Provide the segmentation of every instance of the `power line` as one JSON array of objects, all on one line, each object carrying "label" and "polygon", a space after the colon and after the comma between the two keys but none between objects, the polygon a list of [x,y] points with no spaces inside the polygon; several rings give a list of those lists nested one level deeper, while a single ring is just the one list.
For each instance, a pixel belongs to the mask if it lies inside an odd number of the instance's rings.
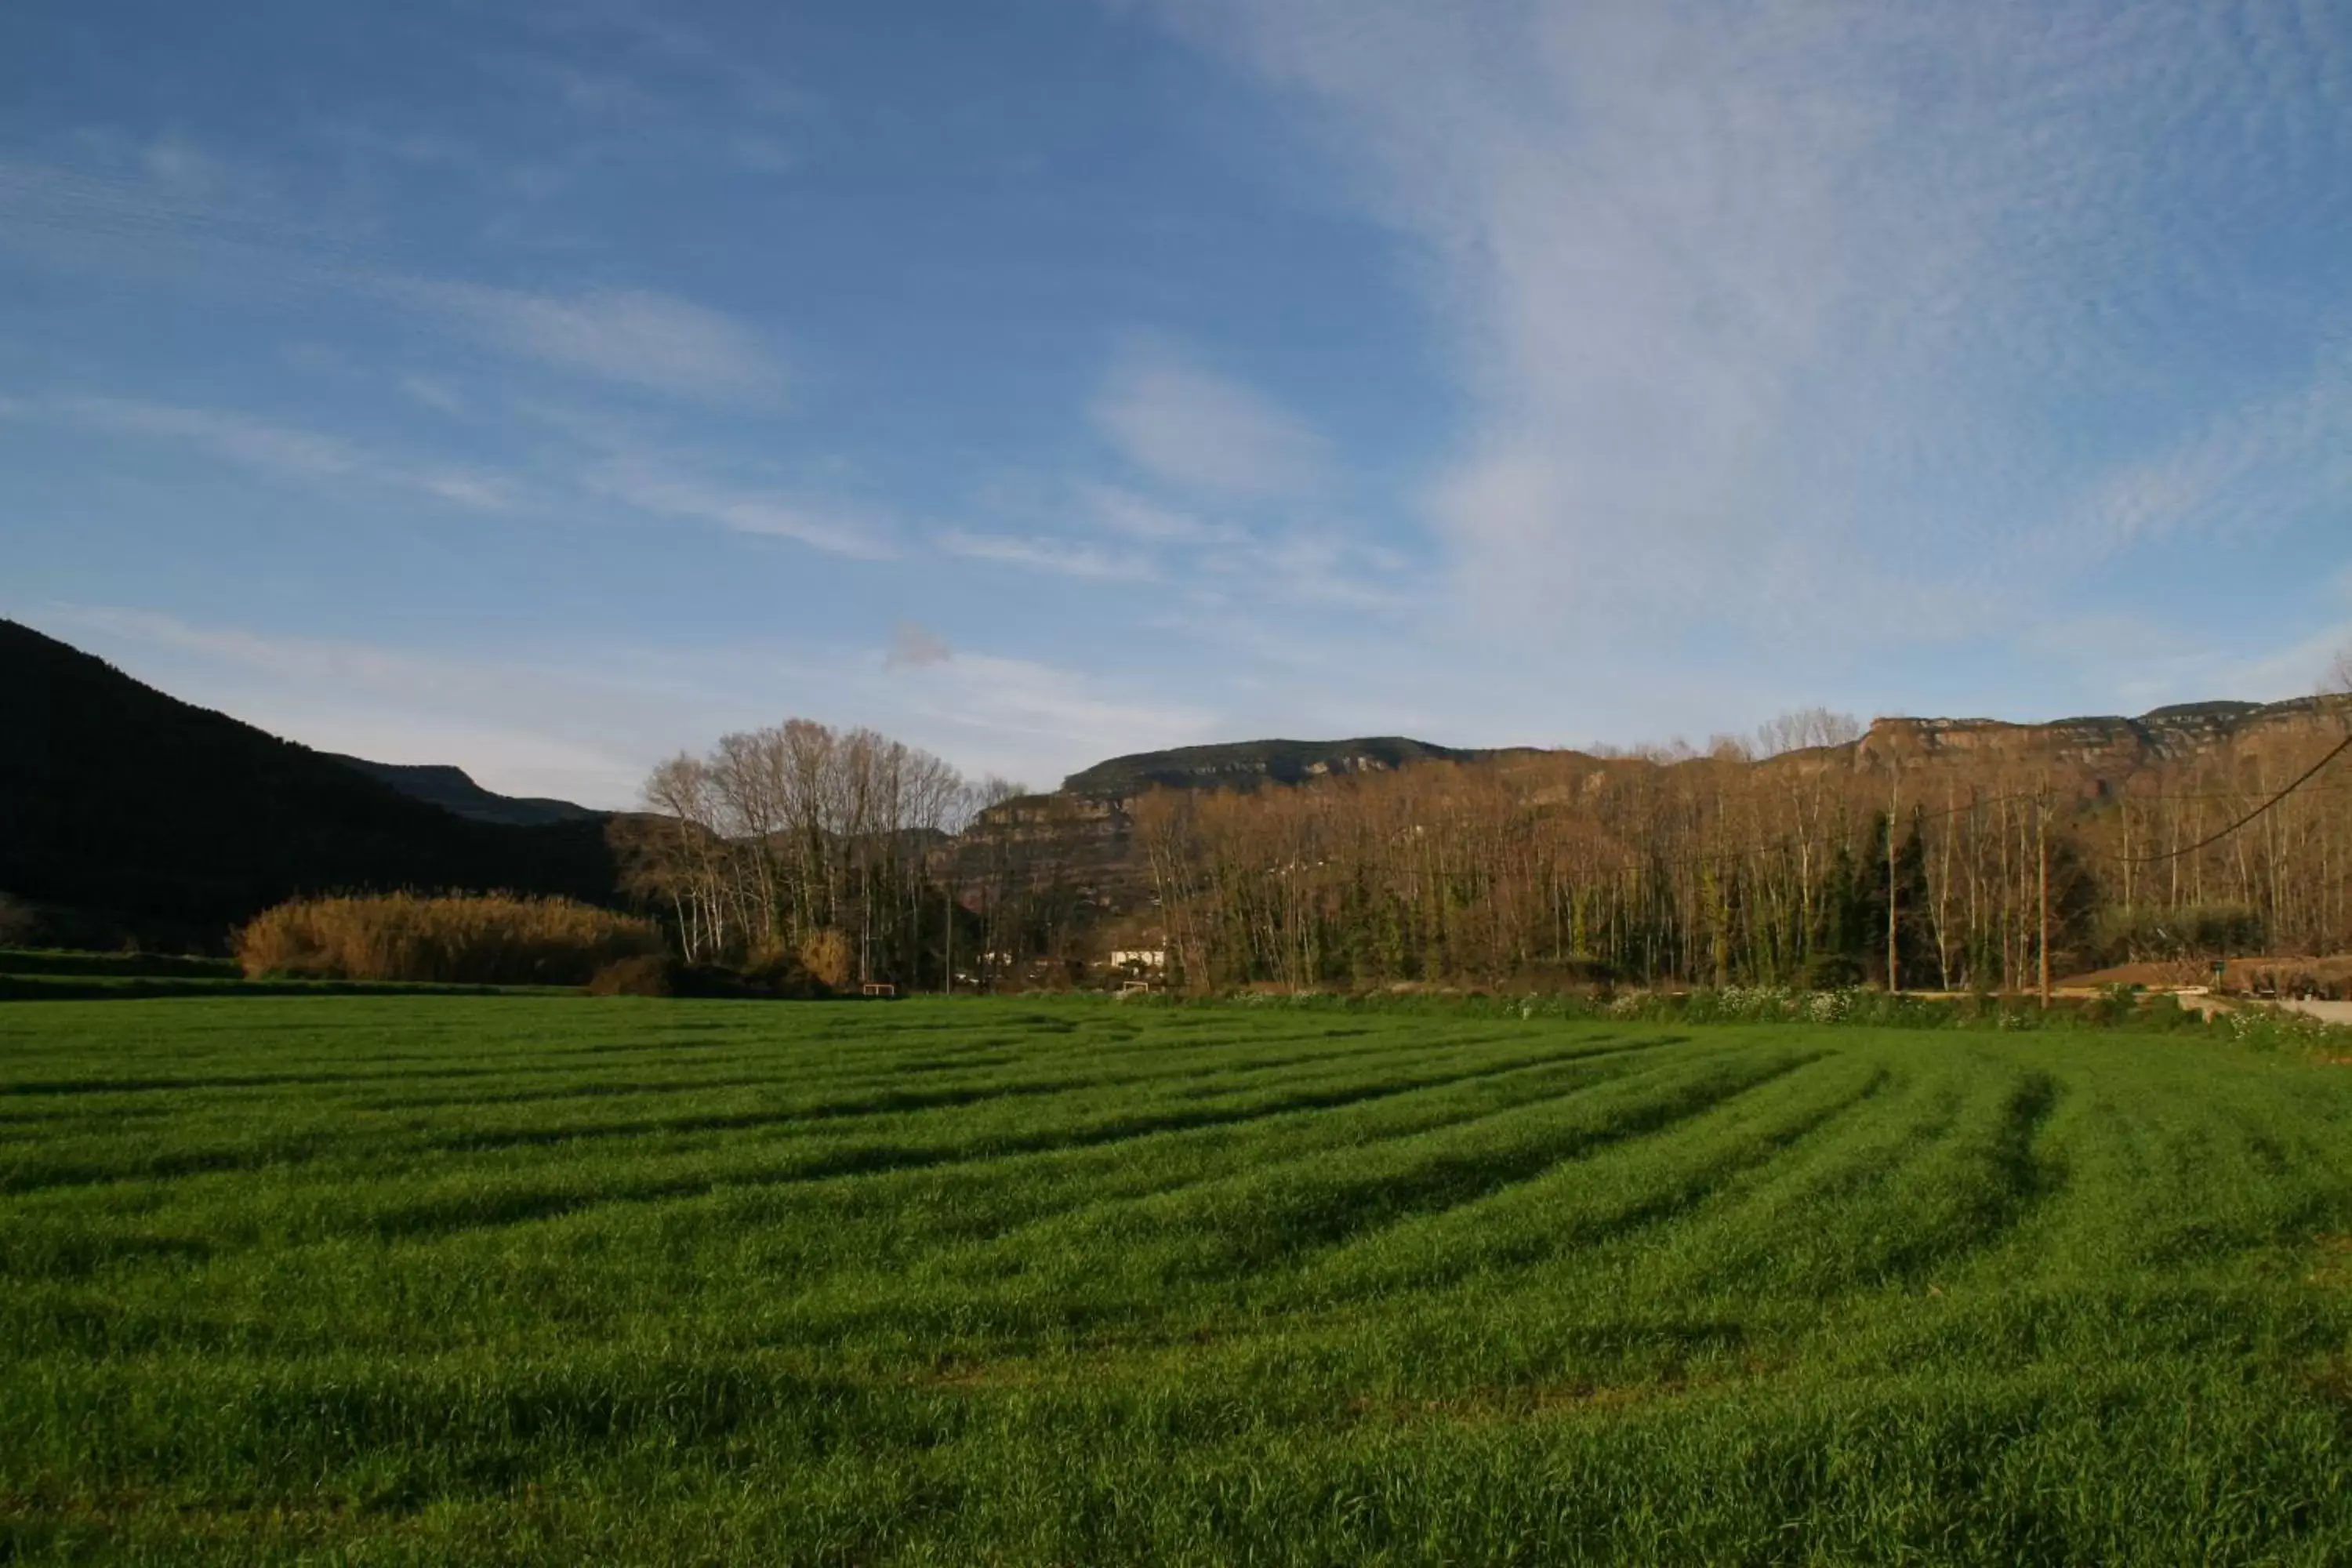
[{"label": "power line", "polygon": [[[1786,834],[1763,843],[1671,855],[1601,851],[1588,840],[1580,869],[1607,875],[1656,871],[1786,856],[1799,846]],[[2270,811],[2304,786],[2352,747],[2350,735],[2291,783],[2230,824],[2190,845],[2155,855],[2130,857],[2097,849],[2118,864],[2145,865],[2187,857],[2226,838]],[[2032,789],[1977,797],[1935,810],[1916,807],[1900,818],[1887,816],[1890,841],[1903,822],[1916,825],[1973,815],[1988,807],[2025,801],[2049,802],[2050,791],[2046,783]],[[1380,875],[1412,874],[1444,876],[1460,868],[1441,863],[1431,865],[1390,856],[1352,860],[1353,868]],[[2158,802],[2242,799],[2242,792],[2159,793]],[[1604,837],[1622,840],[1640,829],[1617,826],[1600,829]],[[1839,817],[1845,818],[1844,802],[1840,803]]]},{"label": "power line", "polygon": [[2276,806],[2347,751],[2352,751],[2352,734],[2346,739],[2297,778],[2252,809],[2216,832],[2189,846],[2150,856],[2132,857],[2116,856],[2119,862],[2135,865],[2155,864],[2192,854],[2231,836]]}]

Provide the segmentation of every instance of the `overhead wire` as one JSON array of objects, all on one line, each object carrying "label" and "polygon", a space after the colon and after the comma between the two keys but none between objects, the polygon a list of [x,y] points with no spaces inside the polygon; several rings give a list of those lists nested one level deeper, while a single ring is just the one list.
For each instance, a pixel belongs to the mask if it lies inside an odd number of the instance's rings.
[{"label": "overhead wire", "polygon": [[2129,857],[2118,855],[2115,858],[2121,863],[2135,865],[2154,864],[2196,853],[2236,833],[2282,803],[2352,747],[2352,733],[2290,784],[2230,824],[2191,845],[2147,856]]},{"label": "overhead wire", "polygon": [[[2100,848],[2118,864],[2139,865],[2158,864],[2197,853],[2237,833],[2306,785],[2337,758],[2352,751],[2352,733],[2293,781],[2226,826],[2188,846],[2147,856],[2126,856]],[[1594,858],[1594,861],[1613,860],[1605,869],[1618,872],[1662,869],[1785,855],[1792,846],[1785,835],[1769,842],[1672,856],[1629,854]],[[1971,815],[1986,807],[2029,800],[2046,800],[2051,793],[2045,784],[2032,790],[1975,797],[1935,811],[1916,808],[1906,816],[1914,824]],[[1357,861],[1359,868],[1386,874],[1400,871],[1421,872],[1444,869],[1381,857],[1378,861]],[[2242,799],[2242,792],[2199,792],[2164,795],[2165,801]],[[1593,863],[1591,869],[1604,869],[1602,864]]]}]

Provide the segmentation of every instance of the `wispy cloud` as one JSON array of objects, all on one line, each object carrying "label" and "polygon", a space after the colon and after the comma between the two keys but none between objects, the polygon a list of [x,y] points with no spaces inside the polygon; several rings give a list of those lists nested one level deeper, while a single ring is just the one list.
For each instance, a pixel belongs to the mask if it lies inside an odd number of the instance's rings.
[{"label": "wispy cloud", "polygon": [[1244,497],[1287,496],[1310,489],[1322,479],[1326,458],[1322,442],[1304,422],[1259,392],[1208,370],[1167,342],[1152,340],[1132,343],[1122,352],[1090,410],[1096,426],[1130,462],[1162,481],[1191,490]]},{"label": "wispy cloud", "polygon": [[[2352,153],[2352,37],[2290,5],[2114,7],[2005,0],[1962,7],[1849,7],[1808,0],[1656,5],[1648,0],[1524,0],[1461,8],[1393,0],[1161,0],[1166,26],[1302,107],[1353,197],[1410,243],[1453,344],[1473,416],[1424,510],[1453,563],[1458,604],[1490,625],[1588,626],[1596,616],[1843,626],[1827,609],[1883,604],[1888,580],[1946,595],[1990,588],[2000,555],[2066,493],[2085,455],[2068,437],[2095,426],[2118,474],[2105,499],[2056,522],[2075,552],[2210,513],[2199,500],[2300,459],[2227,432],[2176,453],[2179,304],[2253,324],[2298,302],[2245,289],[2231,250],[2262,244],[2277,195]],[[1905,636],[1923,624],[1908,613],[1868,619],[1874,634]],[[2274,405],[2276,380],[2237,392],[2258,414]]]},{"label": "wispy cloud", "polygon": [[77,395],[57,400],[53,407],[67,416],[95,428],[117,434],[168,437],[190,442],[223,458],[257,468],[309,479],[332,479],[352,474],[366,465],[355,447],[338,437],[300,430],[237,414],[135,400]]},{"label": "wispy cloud", "polygon": [[649,514],[710,524],[740,533],[790,540],[829,553],[862,560],[888,560],[898,553],[887,521],[858,510],[764,489],[735,488],[653,459],[633,457],[609,460],[593,470],[585,481],[591,490]]},{"label": "wispy cloud", "polygon": [[2105,554],[2183,532],[2223,532],[2284,522],[2315,506],[2336,503],[2352,481],[2352,356],[2330,356],[2298,387],[2208,416],[2153,453],[2125,460],[2099,475],[2084,501],[2064,510],[2042,531],[2042,542],[2052,550],[2090,550]]},{"label": "wispy cloud", "polygon": [[1244,531],[1230,523],[1207,521],[1187,510],[1166,504],[1128,488],[1083,480],[1075,489],[1083,511],[1104,530],[1134,542],[1153,546],[1203,546],[1234,544],[1245,538]]},{"label": "wispy cloud", "polygon": [[939,547],[952,555],[1037,572],[1096,581],[1141,581],[1155,575],[1150,560],[1141,554],[1109,551],[1089,542],[1039,536],[1015,536],[949,529],[935,535]]},{"label": "wispy cloud", "polygon": [[176,287],[303,298],[329,294],[409,312],[499,353],[617,384],[710,402],[773,405],[789,388],[787,370],[771,335],[753,322],[665,290],[632,287],[524,289],[418,275],[364,226],[341,226],[278,195],[264,175],[182,141],[139,142],[106,137],[79,163],[0,159],[0,249],[69,270],[99,268]]},{"label": "wispy cloud", "polygon": [[718,400],[771,400],[784,385],[783,369],[763,333],[731,316],[660,291],[632,289],[594,289],[565,294],[520,290],[450,282],[387,284],[394,296],[437,313],[506,352],[614,381],[672,394]]},{"label": "wispy cloud", "polygon": [[2131,713],[2186,700],[2218,698],[2267,701],[2309,695],[2324,689],[2335,657],[2352,647],[2352,619],[2341,616],[2287,633],[2222,625],[2186,626],[2137,611],[2086,609],[2033,627],[2021,639],[2023,646],[2068,675],[2088,702]]},{"label": "wispy cloud", "polygon": [[2211,688],[2256,700],[2275,700],[2315,694],[2329,689],[2336,675],[2336,660],[2352,654],[2352,617],[2297,637],[2288,643],[2225,663]]},{"label": "wispy cloud", "polygon": [[419,492],[472,510],[506,510],[517,503],[515,485],[505,478],[471,469],[395,458],[334,436],[285,425],[239,412],[101,396],[66,396],[27,407],[44,408],[84,426],[111,434],[180,442],[220,459],[274,475],[309,481],[347,481]]},{"label": "wispy cloud", "polygon": [[319,286],[351,252],[328,224],[288,204],[265,173],[207,151],[179,136],[143,141],[112,132],[87,132],[47,157],[0,153],[0,251],[58,271],[268,293],[296,293]]},{"label": "wispy cloud", "polygon": [[1072,488],[1079,514],[1102,531],[1129,542],[1133,552],[1109,560],[1131,564],[1136,573],[1189,584],[1221,596],[1240,594],[1259,601],[1388,611],[1411,604],[1403,574],[1412,563],[1404,554],[1336,526],[1297,523],[1255,530],[1222,517],[1214,519],[1126,486],[1081,479]]},{"label": "wispy cloud", "polygon": [[900,677],[922,682],[911,712],[946,739],[946,752],[971,767],[1032,774],[1057,766],[1074,768],[1108,755],[1199,740],[1213,731],[1214,716],[1198,707],[1114,693],[1098,679],[1035,661],[974,652],[959,652],[953,658]]},{"label": "wispy cloud", "polygon": [[1291,601],[1322,604],[1353,609],[1391,611],[1407,608],[1415,601],[1399,577],[1406,563],[1391,551],[1365,546],[1339,531],[1297,529],[1254,546],[1228,563],[1228,569],[1246,574],[1261,589]]},{"label": "wispy cloud", "polygon": [[464,398],[445,383],[426,376],[409,374],[400,378],[397,384],[401,392],[415,403],[435,412],[454,417],[462,416],[467,411]]},{"label": "wispy cloud", "polygon": [[421,489],[456,505],[485,510],[506,510],[513,509],[520,501],[515,483],[500,476],[458,471],[440,471],[413,475],[409,480]]}]

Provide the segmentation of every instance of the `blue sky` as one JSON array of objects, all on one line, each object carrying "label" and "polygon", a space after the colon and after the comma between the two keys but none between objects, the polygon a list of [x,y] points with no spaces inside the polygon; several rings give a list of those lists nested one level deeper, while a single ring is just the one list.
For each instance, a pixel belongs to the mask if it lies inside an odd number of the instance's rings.
[{"label": "blue sky", "polygon": [[2332,0],[1892,5],[1660,0],[1000,0],[995,4],[68,4],[19,0],[0,29],[0,608],[179,694],[321,747],[465,765],[492,787],[624,805],[655,759],[789,714],[876,726],[962,764],[1041,782],[1118,752],[1248,736],[1402,732],[1456,744],[1703,740],[1798,706],[2029,718],[2309,690],[2352,626],[2352,8]]}]

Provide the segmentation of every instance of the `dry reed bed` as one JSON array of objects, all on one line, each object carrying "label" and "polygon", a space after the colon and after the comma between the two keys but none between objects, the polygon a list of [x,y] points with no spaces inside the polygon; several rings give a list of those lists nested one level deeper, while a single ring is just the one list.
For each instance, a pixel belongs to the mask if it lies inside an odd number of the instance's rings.
[{"label": "dry reed bed", "polygon": [[659,932],[646,921],[562,899],[501,896],[434,896],[397,894],[298,899],[263,912],[236,935],[236,956],[247,975],[289,975],[353,980],[501,984],[585,984],[604,964],[662,952]]}]

